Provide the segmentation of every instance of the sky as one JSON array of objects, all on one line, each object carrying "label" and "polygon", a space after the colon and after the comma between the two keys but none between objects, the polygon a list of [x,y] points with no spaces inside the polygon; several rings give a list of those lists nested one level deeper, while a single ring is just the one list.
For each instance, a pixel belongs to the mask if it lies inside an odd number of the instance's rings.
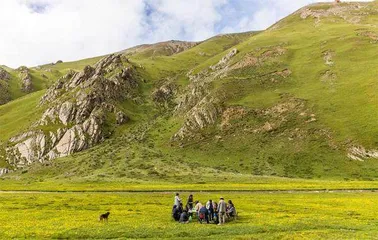
[{"label": "sky", "polygon": [[[15,68],[22,65],[33,66],[54,62],[58,60],[70,61],[107,54],[145,43],[152,43],[169,40],[201,41],[218,34],[266,29],[277,21],[309,3],[320,2],[316,0],[0,0],[0,63]],[[320,0],[324,2],[334,0]]]}]

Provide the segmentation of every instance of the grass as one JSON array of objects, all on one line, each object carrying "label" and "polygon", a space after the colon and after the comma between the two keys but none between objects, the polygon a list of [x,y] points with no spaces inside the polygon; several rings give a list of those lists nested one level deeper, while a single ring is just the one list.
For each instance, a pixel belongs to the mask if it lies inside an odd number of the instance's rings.
[{"label": "grass", "polygon": [[30,125],[34,121],[38,118],[38,113],[42,113],[42,108],[37,107],[39,100],[43,95],[45,91],[43,89],[42,91],[36,92],[23,97],[9,103],[5,105],[0,106],[0,141],[4,141],[8,139],[16,134],[26,130]]},{"label": "grass", "polygon": [[[13,179],[6,179],[0,182],[0,191],[27,191],[54,192],[149,192],[182,191],[203,191],[207,192],[226,191],[253,191],[257,192],[262,191],[305,191],[310,190],[314,191],[341,190],[374,190],[378,189],[378,183],[375,181],[358,181],[314,180],[294,179],[273,177],[251,176],[233,176],[226,174],[221,174],[218,179],[212,179],[207,176],[199,181],[190,182],[177,180],[176,182],[171,181],[153,181],[133,179],[120,179],[104,180],[64,179],[46,180],[40,181],[37,179],[33,181],[27,178],[18,177],[17,180]],[[221,182],[226,180],[228,182]]]},{"label": "grass", "polygon": [[[378,161],[371,159],[360,162],[347,159],[347,148],[352,145],[362,145],[369,149],[377,149],[377,87],[375,67],[378,63],[377,44],[359,32],[364,31],[375,32],[377,2],[357,11],[366,11],[371,15],[361,14],[361,22],[355,26],[338,17],[322,18],[315,29],[313,18],[302,19],[297,15],[289,16],[267,31],[216,36],[186,51],[170,56],[150,56],[148,52],[128,56],[136,71],[139,82],[138,96],[143,104],[131,100],[115,103],[131,117],[131,122],[122,126],[108,126],[114,133],[102,143],[92,148],[67,157],[35,164],[0,177],[0,197],[2,238],[19,238],[102,239],[106,238],[259,239],[374,239],[377,234],[377,217]],[[230,67],[241,62],[247,57],[260,59],[258,64],[227,72],[225,76],[215,78],[207,90],[211,96],[221,98],[223,109],[239,107],[245,110],[245,116],[232,118],[228,127],[221,127],[223,117],[219,115],[216,123],[198,131],[191,138],[178,143],[170,140],[184,122],[185,116],[176,114],[169,108],[157,107],[152,100],[151,93],[166,82],[174,83],[177,96],[185,93],[190,82],[187,74],[207,71],[233,48],[238,48],[238,54],[230,60]],[[16,72],[8,68],[12,76],[9,87],[13,101],[0,107],[0,153],[4,153],[4,149],[9,138],[27,130],[33,122],[39,119],[45,107],[37,107],[39,100],[49,86],[70,69],[80,71],[85,65],[93,65],[100,57],[73,62],[45,65],[31,70],[35,92],[27,95],[21,92]],[[182,191],[185,198],[192,190],[197,200],[218,199],[220,195],[235,202],[241,218],[222,227],[196,224],[179,225],[169,218],[174,191]],[[98,214],[111,211],[109,224],[102,224],[97,221]],[[270,74],[288,68],[292,74],[285,78]],[[332,53],[333,66],[325,64],[324,55],[327,51]],[[311,7],[319,11],[329,9],[330,4],[319,4]],[[273,110],[294,103],[298,104],[288,111]],[[277,56],[271,55],[278,47],[284,49],[286,53]],[[270,130],[260,130],[268,123],[275,127]],[[328,71],[335,77],[328,79],[323,76]],[[1,155],[0,167],[7,164]],[[310,122],[311,113],[316,119]],[[333,192],[340,189],[352,191]],[[46,126],[46,130],[55,126]]]},{"label": "grass", "polygon": [[[179,237],[185,239],[336,239],[374,239],[377,233],[377,205],[378,195],[372,192],[358,193],[240,193],[229,192],[215,193],[194,193],[194,199],[204,202],[210,199],[219,199],[220,195],[228,199],[232,199],[239,213],[239,218],[223,226],[209,225],[202,225],[195,222],[185,225],[179,224],[173,221],[170,215],[174,193],[167,193],[0,193],[0,199],[2,230],[1,234],[2,238],[33,238],[37,239],[46,238],[75,239],[81,238],[90,239],[120,238],[133,239],[175,239]],[[108,224],[98,222],[98,215],[107,211],[111,212]],[[180,194],[185,201],[189,193]]]},{"label": "grass", "polygon": [[[360,11],[370,11],[371,15],[363,15],[361,20],[364,30],[358,25],[351,24],[338,17],[323,18],[316,29],[313,18],[302,19],[296,14],[287,17],[274,28],[261,32],[216,36],[186,51],[170,56],[152,56],[135,54],[128,57],[135,66],[140,85],[138,96],[143,104],[130,101],[116,103],[131,117],[132,122],[120,127],[114,125],[114,134],[98,146],[74,155],[42,164],[38,163],[26,170],[19,170],[14,175],[41,181],[83,178],[90,181],[123,180],[147,181],[151,180],[171,182],[197,179],[201,181],[212,178],[220,179],[217,175],[225,173],[229,182],[236,178],[231,174],[254,175],[263,175],[320,180],[378,180],[378,162],[372,159],[361,162],[348,159],[347,152],[350,146],[361,145],[369,149],[377,149],[378,124],[371,119],[377,119],[376,100],[378,88],[374,68],[378,63],[376,56],[377,44],[371,43],[367,37],[357,33],[364,31],[374,31],[374,27],[366,24],[375,18],[376,3],[365,3],[368,7]],[[230,60],[230,67],[243,61],[246,56],[262,59],[258,64],[227,72],[225,76],[214,79],[207,90],[212,97],[221,98],[223,109],[241,107],[248,113],[243,118],[231,120],[231,126],[226,129],[221,128],[222,118],[221,113],[214,124],[198,131],[195,136],[180,143],[170,141],[185,121],[185,115],[176,115],[172,108],[162,110],[153,103],[151,93],[166,82],[174,83],[177,98],[188,91],[187,85],[191,82],[186,74],[206,71],[233,48],[238,48],[238,54]],[[43,90],[11,102],[0,107],[0,139],[4,144],[11,137],[27,129],[41,114],[41,108],[35,108]],[[38,71],[64,74],[69,68],[79,70],[86,65],[95,63],[99,57],[75,62],[45,65],[31,72],[37,80]],[[278,106],[294,100],[301,101],[302,105],[287,112],[274,114],[265,114]],[[288,69],[293,73],[286,78],[275,77],[273,82],[271,73]],[[324,55],[326,51],[332,52],[333,66],[325,65]],[[332,81],[324,81],[323,74],[328,71],[336,76]],[[266,54],[282,47],[285,53],[277,56]],[[52,75],[45,83],[40,79],[40,89],[55,81]],[[271,131],[259,131],[267,123],[275,126]],[[318,10],[328,9],[332,4],[315,5]],[[206,171],[208,175],[202,178],[201,171]],[[311,113],[316,120],[309,122]]]}]

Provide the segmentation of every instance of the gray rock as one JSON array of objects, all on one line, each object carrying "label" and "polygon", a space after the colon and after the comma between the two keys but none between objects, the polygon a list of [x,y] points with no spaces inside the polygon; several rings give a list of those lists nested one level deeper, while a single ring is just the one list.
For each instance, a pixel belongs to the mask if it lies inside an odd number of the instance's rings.
[{"label": "gray rock", "polygon": [[235,48],[233,49],[220,60],[217,64],[210,67],[211,70],[218,70],[222,68],[229,62],[231,58],[235,56],[238,52],[239,51]]},{"label": "gray rock", "polygon": [[363,161],[370,158],[378,159],[378,150],[367,150],[362,146],[353,146],[348,149],[348,153],[347,155],[350,159],[359,161]]},{"label": "gray rock", "polygon": [[[37,161],[41,162],[59,157],[67,156],[71,154],[91,147],[104,140],[105,134],[102,130],[105,124],[106,114],[114,114],[116,118],[115,124],[123,124],[130,120],[128,116],[120,109],[114,105],[115,102],[127,99],[134,99],[138,87],[138,83],[133,77],[133,68],[124,68],[121,60],[120,55],[111,55],[101,60],[93,67],[88,66],[80,73],[70,72],[55,83],[46,93],[41,99],[40,105],[50,104],[50,108],[46,109],[42,116],[32,127],[38,129],[44,126],[52,124],[66,126],[46,133],[40,130],[32,130],[11,138],[9,146],[6,150],[8,162],[17,167],[27,165]],[[106,78],[106,73],[113,77]]]},{"label": "gray rock", "polygon": [[0,176],[2,176],[10,172],[12,172],[7,168],[0,168]]},{"label": "gray rock", "polygon": [[10,75],[7,71],[0,67],[0,80],[8,80],[10,79]]},{"label": "gray rock", "polygon": [[117,124],[121,125],[122,124],[127,123],[129,121],[129,117],[127,116],[126,115],[126,114],[121,111],[119,111],[118,113],[117,111],[116,118]]},{"label": "gray rock", "polygon": [[25,67],[20,67],[19,70],[20,71],[19,75],[21,82],[21,90],[24,92],[28,93],[32,92],[33,88],[33,86],[31,76],[29,72],[29,69]]}]

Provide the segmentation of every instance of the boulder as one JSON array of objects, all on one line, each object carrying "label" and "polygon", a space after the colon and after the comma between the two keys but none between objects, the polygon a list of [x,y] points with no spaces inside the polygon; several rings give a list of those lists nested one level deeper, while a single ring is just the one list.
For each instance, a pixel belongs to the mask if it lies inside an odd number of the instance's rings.
[{"label": "boulder", "polygon": [[117,124],[121,125],[122,124],[127,123],[129,121],[129,117],[127,116],[126,115],[126,114],[121,111],[119,111],[118,113],[117,111],[116,118]]}]

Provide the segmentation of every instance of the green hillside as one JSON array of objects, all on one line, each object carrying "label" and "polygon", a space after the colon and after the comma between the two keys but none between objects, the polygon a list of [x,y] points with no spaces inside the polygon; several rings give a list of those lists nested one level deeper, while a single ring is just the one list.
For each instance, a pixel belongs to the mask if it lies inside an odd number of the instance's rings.
[{"label": "green hillside", "polygon": [[[378,87],[375,67],[378,63],[377,2],[368,3],[316,4],[299,10],[265,31],[220,35],[196,44],[176,41],[140,46],[108,56],[67,63],[51,64],[29,69],[33,85],[32,94],[20,91],[19,70],[6,69],[12,77],[8,82],[11,102],[0,106],[0,160],[2,165],[15,171],[2,177],[7,178],[67,179],[181,182],[190,181],[198,182],[237,179],[254,175],[261,175],[296,178],[372,180],[378,178],[378,156],[377,125]],[[25,150],[28,156],[21,154],[26,145],[34,148]],[[128,119],[119,123],[120,114]],[[70,139],[68,143],[62,140],[65,134]],[[31,133],[17,138],[13,137],[26,132]],[[88,130],[86,122],[97,131]],[[71,145],[66,150],[64,143]]]}]

